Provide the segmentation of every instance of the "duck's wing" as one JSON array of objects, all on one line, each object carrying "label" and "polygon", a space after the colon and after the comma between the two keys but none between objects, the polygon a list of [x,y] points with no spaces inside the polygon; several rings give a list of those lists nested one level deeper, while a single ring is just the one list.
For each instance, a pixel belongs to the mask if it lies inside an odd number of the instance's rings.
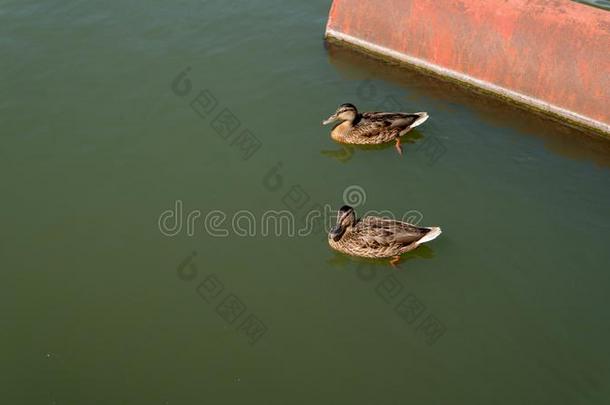
[{"label": "duck's wing", "polygon": [[360,120],[351,131],[352,135],[363,137],[375,137],[387,132],[398,132],[400,129],[396,127],[396,123],[403,119],[402,114],[394,113],[370,112],[362,114]]},{"label": "duck's wing", "polygon": [[367,121],[374,124],[389,128],[402,128],[411,126],[420,120],[423,124],[422,120],[428,117],[427,113],[422,112],[418,113],[393,113],[373,112],[368,113],[363,113],[362,116],[363,121]]},{"label": "duck's wing", "polygon": [[358,237],[364,241],[369,245],[374,246],[407,245],[422,239],[431,229],[418,227],[404,222],[382,218],[369,216],[358,222],[354,231],[357,232]]},{"label": "duck's wing", "polygon": [[404,132],[424,122],[428,117],[427,113],[395,113],[373,112],[367,112],[362,114],[360,121],[352,130],[353,135],[364,137],[373,137],[383,133],[395,136]]}]

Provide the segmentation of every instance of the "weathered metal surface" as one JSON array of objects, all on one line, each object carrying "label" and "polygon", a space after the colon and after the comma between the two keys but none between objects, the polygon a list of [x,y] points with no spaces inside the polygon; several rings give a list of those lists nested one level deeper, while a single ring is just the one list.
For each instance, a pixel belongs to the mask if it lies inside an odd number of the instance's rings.
[{"label": "weathered metal surface", "polygon": [[566,0],[447,0],[442,2],[431,0],[334,0],[330,11],[326,35],[392,58],[397,59],[494,92],[571,121],[610,134],[610,12]]}]

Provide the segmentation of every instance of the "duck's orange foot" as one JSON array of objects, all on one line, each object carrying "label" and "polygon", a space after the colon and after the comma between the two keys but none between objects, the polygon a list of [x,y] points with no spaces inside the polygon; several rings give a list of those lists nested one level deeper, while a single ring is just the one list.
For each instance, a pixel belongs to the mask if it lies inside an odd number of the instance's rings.
[{"label": "duck's orange foot", "polygon": [[399,256],[395,256],[390,260],[390,264],[392,267],[396,267],[397,263],[399,262],[401,257]]},{"label": "duck's orange foot", "polygon": [[402,148],[400,143],[400,139],[401,138],[397,137],[395,147],[398,153],[402,156],[403,152],[402,153]]}]

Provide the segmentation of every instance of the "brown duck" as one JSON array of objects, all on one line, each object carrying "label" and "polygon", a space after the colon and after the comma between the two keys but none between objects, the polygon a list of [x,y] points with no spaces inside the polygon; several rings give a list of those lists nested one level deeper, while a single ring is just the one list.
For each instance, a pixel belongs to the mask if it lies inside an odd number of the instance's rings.
[{"label": "brown duck", "polygon": [[433,240],[441,234],[441,227],[420,227],[404,222],[372,216],[368,216],[362,219],[357,219],[353,208],[347,205],[340,208],[338,212],[336,225],[329,231],[328,241],[331,248],[349,255],[372,258],[392,258],[390,265],[396,265],[400,259],[400,255],[415,249],[420,245]]},{"label": "brown duck", "polygon": [[404,135],[414,128],[422,124],[429,118],[427,112],[409,113],[395,112],[397,113],[372,112],[359,113],[356,107],[353,104],[347,103],[339,106],[335,113],[321,123],[324,125],[337,121],[341,122],[335,126],[331,132],[331,138],[337,142],[349,144],[379,144],[394,141],[396,142],[395,146],[400,155],[402,151],[400,144],[400,137]]}]

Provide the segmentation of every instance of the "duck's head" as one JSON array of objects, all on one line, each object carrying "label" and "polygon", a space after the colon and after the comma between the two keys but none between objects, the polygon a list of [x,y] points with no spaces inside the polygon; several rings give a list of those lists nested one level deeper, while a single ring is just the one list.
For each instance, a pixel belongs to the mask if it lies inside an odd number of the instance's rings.
[{"label": "duck's head", "polygon": [[356,223],[356,218],[354,209],[352,207],[345,205],[339,209],[337,216],[337,221],[335,225],[331,229],[329,232],[329,238],[331,238],[335,241],[338,241],[342,237],[346,230],[352,226]]},{"label": "duck's head", "polygon": [[348,121],[352,122],[356,119],[358,115],[358,111],[354,105],[349,103],[346,103],[339,106],[334,114],[332,114],[329,118],[322,122],[323,126],[337,121]]}]

